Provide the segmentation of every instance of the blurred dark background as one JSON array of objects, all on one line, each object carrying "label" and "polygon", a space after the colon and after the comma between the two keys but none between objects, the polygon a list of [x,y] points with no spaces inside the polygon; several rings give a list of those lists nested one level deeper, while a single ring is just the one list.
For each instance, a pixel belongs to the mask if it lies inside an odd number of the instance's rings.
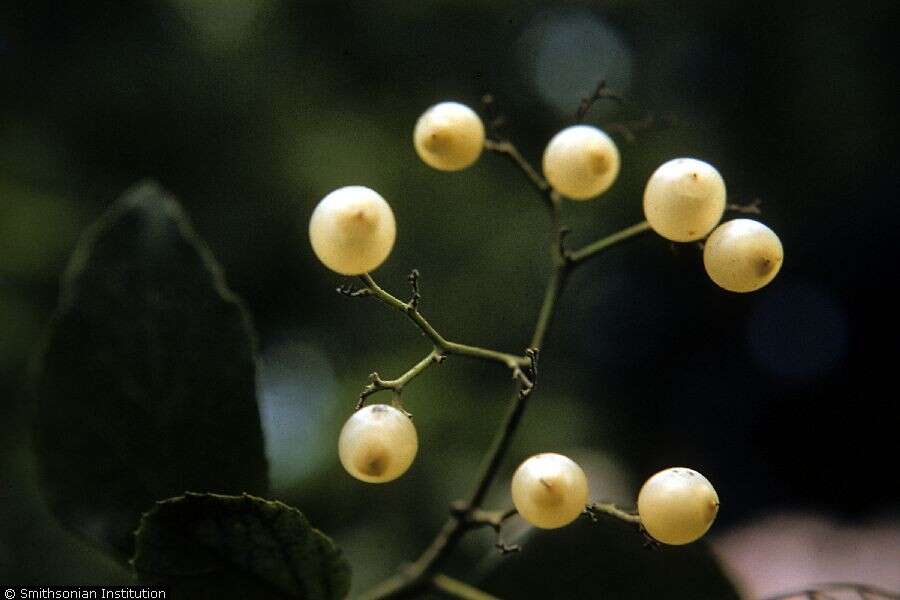
[{"label": "blurred dark background", "polygon": [[[675,124],[639,133],[633,144],[619,136],[624,168],[613,190],[596,200],[564,207],[574,246],[640,220],[642,186],[656,166],[675,156],[696,156],[719,167],[734,203],[762,199],[762,219],[780,235],[787,256],[779,278],[759,293],[737,296],[716,288],[704,274],[699,250],[646,234],[580,271],[566,291],[542,356],[542,379],[491,503],[508,505],[507,476],[517,462],[533,452],[557,449],[579,457],[591,474],[596,498],[632,502],[641,480],[662,467],[686,464],[708,475],[723,500],[716,535],[785,509],[823,515],[839,526],[897,519],[896,311],[897,237],[896,77],[888,71],[893,34],[889,2],[424,2],[375,3],[183,0],[84,3],[34,0],[0,6],[0,475],[0,578],[41,583],[103,581],[119,576],[112,566],[80,549],[42,509],[29,448],[25,388],[28,361],[56,302],[59,275],[81,231],[131,183],[152,176],[179,197],[253,314],[260,337],[262,410],[276,496],[299,507],[343,544],[356,569],[356,590],[417,554],[440,523],[449,501],[466,493],[508,397],[508,376],[496,367],[452,359],[413,382],[404,397],[420,428],[421,454],[410,473],[391,487],[363,486],[342,473],[336,460],[335,437],[369,371],[396,376],[428,351],[428,347],[404,318],[373,302],[341,298],[332,290],[343,281],[314,260],[304,229],[313,206],[328,191],[350,183],[371,186],[391,202],[398,221],[398,245],[375,279],[401,295],[410,268],[422,271],[423,312],[451,339],[519,352],[527,342],[547,276],[545,215],[538,195],[504,159],[486,154],[473,168],[451,175],[430,170],[416,158],[410,138],[417,115],[436,101],[452,98],[475,106],[490,91],[507,120],[504,131],[535,162],[550,135],[570,122],[580,99],[603,77],[627,102],[598,104],[587,119],[600,126],[660,114]],[[483,537],[463,549],[469,559],[484,556],[491,545]]]}]

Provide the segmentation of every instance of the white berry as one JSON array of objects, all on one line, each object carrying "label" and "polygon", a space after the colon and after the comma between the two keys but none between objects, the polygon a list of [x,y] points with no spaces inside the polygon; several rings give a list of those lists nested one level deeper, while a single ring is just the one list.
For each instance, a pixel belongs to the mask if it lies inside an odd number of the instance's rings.
[{"label": "white berry", "polygon": [[561,194],[575,200],[584,200],[592,198],[606,191],[615,181],[620,169],[620,155],[615,143],[608,135],[595,127],[584,125],[575,125],[567,128],[557,133],[550,141],[543,154],[543,173],[550,185]]},{"label": "white berry", "polygon": [[564,526],[575,520],[584,510],[588,496],[588,488],[586,476],[578,464],[565,456],[553,453],[543,453],[531,457],[523,462],[514,473],[511,484],[511,491],[513,502],[518,512],[526,521],[539,528],[550,529]]},{"label": "white berry", "polygon": [[420,116],[414,128],[413,140],[416,151],[423,162],[436,169],[444,171],[456,171],[468,167],[478,159],[484,147],[485,137],[485,129],[479,116],[468,106],[455,102],[442,102],[431,107]]},{"label": "white berry", "polygon": [[703,254],[705,268],[711,279],[722,288],[735,292],[750,292],[760,289],[772,281],[781,268],[783,260],[783,248],[777,235],[764,224],[750,219],[736,219],[724,223],[715,229],[706,241]]},{"label": "white berry", "polygon": [[726,189],[724,181],[718,171],[711,164],[692,158],[677,158],[664,163],[651,176],[645,188],[643,204],[645,216],[651,227],[660,235],[670,240],[680,242],[699,240],[706,236],[720,220],[726,207]]},{"label": "white berry", "polygon": [[381,265],[391,252],[396,236],[396,226],[393,213],[388,203],[376,192],[364,186],[347,186],[333,191],[324,197],[315,208],[309,223],[309,234],[312,247],[316,255],[325,266],[343,275],[357,275],[369,272]]},{"label": "white berry", "polygon": [[411,419],[401,411],[391,406],[383,404],[373,404],[356,411],[347,421],[340,432],[338,447],[341,463],[350,475],[360,480],[371,483],[382,483],[394,480],[406,472],[414,460],[418,447],[417,433]]},{"label": "white berry", "polygon": [[708,531],[716,516],[719,506],[719,501],[716,491],[707,479],[699,473],[687,468],[677,467],[663,470],[650,477],[644,484],[639,493],[638,500],[638,511],[642,525],[649,535],[663,543],[673,545],[687,544],[700,538]]}]

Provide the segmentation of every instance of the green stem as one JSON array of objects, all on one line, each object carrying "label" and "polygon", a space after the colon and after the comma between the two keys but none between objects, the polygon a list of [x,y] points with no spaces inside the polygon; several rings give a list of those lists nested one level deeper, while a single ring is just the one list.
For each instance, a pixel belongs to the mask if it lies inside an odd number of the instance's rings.
[{"label": "green stem", "polygon": [[[457,545],[464,534],[472,528],[471,517],[478,512],[497,474],[526,407],[530,389],[524,394],[523,382],[519,379],[519,385],[503,423],[493,440],[480,476],[470,497],[463,510],[452,514],[430,544],[414,563],[364,594],[363,599],[375,600],[410,598],[427,588],[430,581],[428,577]],[[542,346],[559,297],[569,274],[575,266],[616,244],[648,230],[650,224],[642,222],[596,241],[575,252],[568,252],[563,248],[564,229],[561,222],[561,201],[558,195],[510,143],[488,141],[485,148],[506,155],[517,164],[543,195],[550,211],[552,235],[550,249],[553,267],[531,340],[531,347],[537,350]],[[366,274],[361,277],[373,294],[383,301],[408,315],[434,343],[436,348],[452,353],[461,354],[502,362],[513,368],[530,365],[529,359],[448,342],[436,332],[418,312],[414,303],[405,303],[385,292]],[[632,520],[632,516],[622,510],[619,519]],[[515,363],[507,362],[511,357]]]},{"label": "green stem", "polygon": [[540,349],[552,318],[557,300],[562,290],[569,271],[569,267],[565,265],[555,266],[551,274],[546,289],[544,298],[533,334],[530,345],[533,349]]},{"label": "green stem", "polygon": [[443,351],[448,354],[457,355],[497,362],[501,363],[512,369],[519,367],[528,367],[529,361],[527,358],[480,347],[468,345],[447,341],[443,347]]},{"label": "green stem", "polygon": [[480,509],[475,509],[467,512],[467,526],[472,529],[488,526],[496,530],[500,528],[505,521],[518,514],[517,508],[511,508],[505,511],[492,511]]},{"label": "green stem", "polygon": [[558,200],[558,196],[549,184],[528,161],[515,146],[515,145],[508,141],[498,141],[486,139],[484,143],[485,149],[507,157],[515,166],[519,168],[536,188],[541,192],[548,209],[553,210]]},{"label": "green stem", "polygon": [[436,574],[432,579],[433,586],[438,590],[450,596],[464,600],[500,600],[498,598],[463,582],[443,574]]},{"label": "green stem", "polygon": [[608,236],[604,237],[577,250],[569,252],[567,256],[568,260],[575,264],[579,264],[609,248],[610,247],[646,231],[650,230],[650,226],[647,221],[643,221]]},{"label": "green stem", "polygon": [[399,393],[407,383],[425,370],[431,365],[439,362],[442,355],[439,350],[434,349],[423,359],[400,377],[394,380],[385,380],[381,381],[382,387],[390,388]]},{"label": "green stem", "polygon": [[633,513],[622,509],[612,503],[592,503],[585,508],[588,514],[594,515],[598,513],[602,513],[630,523],[640,524],[641,521],[639,515]]},{"label": "green stem", "polygon": [[469,505],[472,509],[479,507],[487,494],[499,468],[523,414],[526,403],[522,395],[517,393],[509,408],[502,427],[493,441],[488,454],[488,458],[483,469],[477,485],[470,498]]},{"label": "green stem", "polygon": [[[414,563],[405,570],[372,589],[364,598],[375,600],[396,599],[413,597],[422,587],[424,578],[456,545],[467,530],[467,514],[478,510],[494,480],[520,421],[526,405],[527,395],[517,392],[513,398],[503,424],[494,439],[481,474],[466,505],[466,513],[451,515],[432,542]],[[550,279],[531,342],[542,343],[557,297],[561,290],[567,270],[563,265],[554,269]]]},{"label": "green stem", "polygon": [[[577,250],[566,253],[567,261],[577,265],[615,245],[650,230],[650,224],[646,221],[640,222],[597,240]],[[745,213],[760,214],[758,199],[746,204],[732,204],[727,206],[728,210]]]},{"label": "green stem", "polygon": [[395,394],[399,395],[407,383],[420,374],[433,364],[440,363],[444,355],[439,349],[434,348],[429,354],[406,372],[398,378],[391,380],[382,379],[377,373],[370,374],[370,383],[365,386],[359,396],[359,400],[357,404],[357,409],[362,408],[366,398],[377,392],[384,390],[392,390]]},{"label": "green stem", "polygon": [[380,287],[369,274],[359,276],[374,296],[386,304],[406,314],[432,342],[441,353],[464,356],[501,363],[511,369],[526,367],[530,364],[528,358],[485,348],[448,341],[436,331],[430,323],[423,317],[414,304],[401,301]]}]

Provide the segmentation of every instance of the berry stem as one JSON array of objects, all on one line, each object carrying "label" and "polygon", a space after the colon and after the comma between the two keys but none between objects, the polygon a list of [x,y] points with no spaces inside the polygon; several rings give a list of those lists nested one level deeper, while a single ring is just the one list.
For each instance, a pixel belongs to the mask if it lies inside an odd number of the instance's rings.
[{"label": "berry stem", "polygon": [[432,583],[435,589],[449,596],[465,600],[499,600],[498,598],[463,582],[443,574],[437,573],[432,579]]},{"label": "berry stem", "polygon": [[540,349],[552,318],[557,300],[561,292],[567,278],[569,270],[569,266],[557,266],[552,271],[547,285],[544,298],[530,344],[532,348]]},{"label": "berry stem", "polygon": [[650,226],[647,221],[643,221],[636,224],[599,239],[577,250],[571,251],[567,254],[568,260],[575,264],[579,264],[590,258],[619,243],[649,230]]},{"label": "berry stem", "polygon": [[[413,598],[429,587],[439,587],[439,583],[430,576],[453,550],[467,531],[473,529],[473,517],[482,516],[481,505],[497,475],[523,414],[535,382],[520,376],[506,416],[496,434],[472,493],[461,509],[452,510],[451,514],[431,543],[415,562],[363,594],[361,598],[374,600]],[[510,141],[485,140],[485,149],[507,156],[524,174],[544,198],[551,217],[550,253],[553,265],[531,340],[531,348],[534,353],[543,345],[558,299],[573,268],[610,247],[648,230],[649,224],[642,222],[601,239],[575,252],[566,251],[563,243],[567,229],[562,225],[560,197]],[[448,354],[460,354],[504,363],[516,373],[525,369],[532,375],[533,360],[528,357],[523,358],[493,351],[449,342],[442,338],[421,315],[415,305],[401,301],[383,290],[367,274],[360,277],[374,296],[408,315],[437,347]],[[479,598],[492,598],[486,595]]]},{"label": "berry stem", "polygon": [[475,529],[485,527],[490,527],[498,531],[505,521],[518,514],[517,509],[511,508],[505,511],[491,511],[480,509],[468,510],[462,509],[462,515],[466,517],[468,528]]},{"label": "berry stem", "polygon": [[541,174],[534,168],[513,143],[507,140],[499,140],[485,139],[484,146],[486,150],[505,156],[524,173],[529,180],[541,193],[549,210],[554,211],[559,202],[559,196],[551,187]]},{"label": "berry stem", "polygon": [[734,203],[726,205],[726,210],[733,212],[748,214],[754,214],[759,215],[763,213],[760,207],[762,202],[760,198],[755,198],[746,203]]},{"label": "berry stem", "polygon": [[[591,258],[613,246],[632,237],[636,236],[649,230],[651,225],[646,221],[640,222],[592,242],[577,250],[565,252],[566,260],[575,265],[579,264]],[[725,208],[729,211],[752,214],[760,214],[759,200],[755,199],[745,204],[730,204]]]},{"label": "berry stem", "polygon": [[574,121],[579,124],[583,121],[593,105],[598,101],[602,99],[608,99],[613,101],[620,105],[624,104],[624,100],[620,97],[612,93],[607,91],[607,82],[601,79],[597,84],[591,96],[582,99],[578,109],[576,112]]},{"label": "berry stem", "polygon": [[360,394],[356,407],[357,410],[363,407],[367,398],[378,391],[387,390],[392,390],[395,394],[399,395],[406,384],[424,371],[433,364],[440,363],[443,359],[444,355],[440,349],[434,348],[428,355],[398,378],[391,380],[385,380],[380,378],[377,373],[370,374],[370,383],[365,386]]},{"label": "berry stem", "polygon": [[[359,276],[370,291],[371,295],[388,305],[406,314],[432,342],[437,350],[444,355],[458,355],[501,363],[512,370],[530,366],[530,360],[525,356],[518,356],[485,348],[458,343],[447,340],[433,328],[431,324],[421,315],[415,302],[404,302],[382,289],[369,274]],[[424,370],[424,365],[421,370],[413,374],[413,376]]]},{"label": "berry stem", "polygon": [[640,524],[641,521],[639,515],[633,513],[622,509],[612,503],[591,503],[585,507],[585,514],[595,520],[600,513],[608,515],[630,523]]}]

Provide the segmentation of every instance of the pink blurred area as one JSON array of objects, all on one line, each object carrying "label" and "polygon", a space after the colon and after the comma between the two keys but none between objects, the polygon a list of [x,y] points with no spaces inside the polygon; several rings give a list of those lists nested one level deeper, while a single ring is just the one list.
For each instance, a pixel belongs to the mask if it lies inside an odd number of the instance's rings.
[{"label": "pink blurred area", "polygon": [[[783,513],[769,515],[722,533],[711,540],[713,550],[748,599],[754,600],[780,596],[793,591],[814,589],[829,582],[853,582],[876,587],[900,595],[900,518],[885,518],[862,523],[844,524],[821,515],[802,513]],[[827,596],[837,599],[861,597],[858,593],[842,591],[836,588]],[[882,598],[875,593],[872,598]]]},{"label": "pink blurred area", "polygon": [[[754,600],[779,596],[794,591],[814,589],[828,582],[856,582],[900,594],[900,518],[885,518],[864,523],[844,524],[824,516],[806,513],[782,513],[763,517],[725,532],[713,539],[712,548],[747,599]],[[827,597],[840,598],[859,598],[860,594],[853,592],[846,593],[836,588]]]}]

